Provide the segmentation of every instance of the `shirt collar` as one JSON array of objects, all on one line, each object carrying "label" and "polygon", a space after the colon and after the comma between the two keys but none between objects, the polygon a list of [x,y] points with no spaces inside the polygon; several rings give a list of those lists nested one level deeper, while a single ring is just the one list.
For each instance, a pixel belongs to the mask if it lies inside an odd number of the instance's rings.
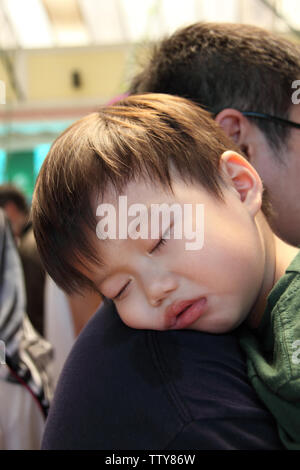
[{"label": "shirt collar", "polygon": [[297,255],[294,258],[286,270],[286,273],[291,272],[296,272],[300,273],[300,250],[299,250]]}]

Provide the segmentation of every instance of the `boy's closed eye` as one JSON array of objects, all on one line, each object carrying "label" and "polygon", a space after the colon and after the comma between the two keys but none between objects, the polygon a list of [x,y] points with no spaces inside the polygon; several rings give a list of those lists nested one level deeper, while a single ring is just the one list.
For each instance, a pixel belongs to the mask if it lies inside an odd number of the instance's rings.
[{"label": "boy's closed eye", "polygon": [[[163,245],[167,242],[167,239],[163,238],[161,238],[157,244],[155,246],[150,252],[150,254],[154,253],[155,251],[159,251]],[[119,292],[116,296],[112,298],[113,301],[118,300],[119,300],[123,292],[124,292],[131,281],[129,280],[125,285]]]}]

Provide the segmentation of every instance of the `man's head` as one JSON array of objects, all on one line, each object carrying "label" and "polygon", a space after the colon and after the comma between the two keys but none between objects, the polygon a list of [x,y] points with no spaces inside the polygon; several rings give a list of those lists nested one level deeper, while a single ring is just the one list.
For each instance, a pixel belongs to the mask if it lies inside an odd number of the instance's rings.
[{"label": "man's head", "polygon": [[[38,247],[46,268],[57,284],[69,292],[92,288],[101,292],[104,297],[113,299],[124,322],[133,327],[158,329],[194,327],[208,331],[221,332],[239,324],[251,308],[260,290],[264,271],[264,248],[257,220],[261,216],[262,185],[257,173],[247,161],[235,152],[236,148],[205,111],[186,100],[172,96],[148,94],[130,97],[113,106],[105,107],[75,123],[55,141],[41,169],[34,193],[32,209],[33,225]],[[161,204],[177,208],[164,229],[160,219],[156,219],[156,236],[152,232],[152,207]],[[204,247],[190,251],[186,249],[187,238],[191,232],[203,231]],[[195,208],[197,204],[205,208],[204,222],[198,226],[200,217]],[[180,316],[178,312],[198,301],[197,307]],[[120,204],[120,196],[126,196],[127,205],[124,213]],[[173,234],[183,221],[184,228],[177,239]],[[106,226],[97,218],[107,211]],[[143,229],[147,220],[146,237],[137,236]],[[120,236],[120,225],[127,227],[125,236]]]},{"label": "man's head", "polygon": [[292,120],[300,124],[300,105],[292,105],[292,82],[300,78],[300,50],[299,46],[264,30],[253,26],[234,24],[197,23],[178,31],[155,48],[149,61],[142,72],[134,78],[131,87],[131,93],[155,92],[172,94],[188,98],[212,112],[218,122],[225,131],[236,143],[259,173],[268,191],[274,211],[273,226],[280,236],[295,244],[300,243],[300,191],[297,176],[300,171],[300,130],[272,120],[265,116],[260,118],[242,114],[249,111]]},{"label": "man's head", "polygon": [[4,210],[11,224],[12,230],[15,237],[19,237],[21,235],[22,231],[28,220],[29,210],[27,202],[25,197],[21,190],[11,184],[4,184],[0,186],[0,205]]}]

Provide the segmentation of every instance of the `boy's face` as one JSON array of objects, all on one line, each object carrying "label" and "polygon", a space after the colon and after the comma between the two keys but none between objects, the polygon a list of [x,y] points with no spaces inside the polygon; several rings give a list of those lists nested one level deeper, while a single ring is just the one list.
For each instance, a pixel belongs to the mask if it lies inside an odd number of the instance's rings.
[{"label": "boy's face", "polygon": [[[232,187],[224,189],[225,203],[216,199],[199,185],[187,185],[178,179],[172,181],[174,194],[164,190],[160,187],[147,184],[142,180],[130,183],[122,195],[127,197],[127,207],[138,203],[150,208],[152,204],[167,203],[170,207],[174,203],[184,211],[185,203],[192,209],[192,215],[188,214],[181,219],[185,228],[192,222],[193,229],[203,234],[203,246],[195,250],[188,250],[186,244],[193,241],[185,238],[184,231],[181,239],[174,239],[174,232],[179,220],[179,211],[163,231],[160,223],[158,237],[151,239],[151,230],[150,221],[154,219],[153,212],[149,213],[147,239],[137,238],[96,240],[106,267],[93,268],[93,280],[104,296],[113,299],[120,316],[124,323],[133,328],[161,330],[186,328],[215,333],[227,332],[239,325],[249,313],[258,296],[262,284],[264,272],[264,255],[261,238],[254,217],[246,210],[238,192]],[[113,204],[116,209],[116,228],[118,237],[120,207],[118,198],[108,192],[103,202]],[[203,220],[196,216],[196,204],[203,205],[204,215]],[[170,237],[163,244],[160,237],[167,234],[169,228]],[[128,216],[128,224],[136,218]],[[179,313],[185,308],[185,312]]]}]

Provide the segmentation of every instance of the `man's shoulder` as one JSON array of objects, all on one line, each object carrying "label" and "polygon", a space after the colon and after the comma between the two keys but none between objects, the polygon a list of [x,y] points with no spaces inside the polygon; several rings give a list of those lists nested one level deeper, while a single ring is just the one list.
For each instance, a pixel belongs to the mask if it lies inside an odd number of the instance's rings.
[{"label": "man's shoulder", "polygon": [[[113,302],[102,306],[89,322],[78,338],[69,358],[65,371],[76,368],[80,375],[92,375],[94,384],[102,379],[97,375],[92,372],[97,370],[103,374],[112,369],[120,382],[131,376],[153,388],[162,387],[175,387],[180,395],[186,388],[186,382],[203,387],[206,378],[209,373],[209,384],[220,387],[217,378],[222,370],[223,380],[225,379],[224,367],[230,366],[232,372],[227,374],[227,379],[244,374],[246,381],[246,368],[244,358],[235,335],[214,335],[189,330],[171,331],[136,330],[128,327],[121,321],[113,304]],[[197,370],[201,370],[201,374],[197,374]]]},{"label": "man's shoulder", "polygon": [[[198,440],[202,442],[199,446],[208,444],[204,434],[210,421],[215,434],[219,434],[217,422],[230,425],[233,419],[246,423],[255,420],[268,421],[265,410],[261,408],[247,380],[244,359],[239,349],[236,338],[232,335],[212,335],[191,331],[157,331],[133,330],[122,323],[114,307],[110,304],[102,306],[89,322],[76,341],[60,378],[54,402],[48,419],[43,448],[138,449],[165,449],[174,441],[179,447],[184,444],[178,436],[188,436],[186,446]],[[248,431],[249,424],[244,424]],[[217,438],[211,445],[216,445]]]},{"label": "man's shoulder", "polygon": [[44,448],[81,449],[128,449],[163,448],[173,439],[183,426],[186,419],[184,411],[173,395],[170,397],[164,381],[165,374],[157,363],[157,356],[153,342],[152,332],[144,330],[132,330],[122,323],[112,305],[104,305],[89,322],[78,338],[69,356],[58,384],[54,403],[49,416],[45,435]]}]

